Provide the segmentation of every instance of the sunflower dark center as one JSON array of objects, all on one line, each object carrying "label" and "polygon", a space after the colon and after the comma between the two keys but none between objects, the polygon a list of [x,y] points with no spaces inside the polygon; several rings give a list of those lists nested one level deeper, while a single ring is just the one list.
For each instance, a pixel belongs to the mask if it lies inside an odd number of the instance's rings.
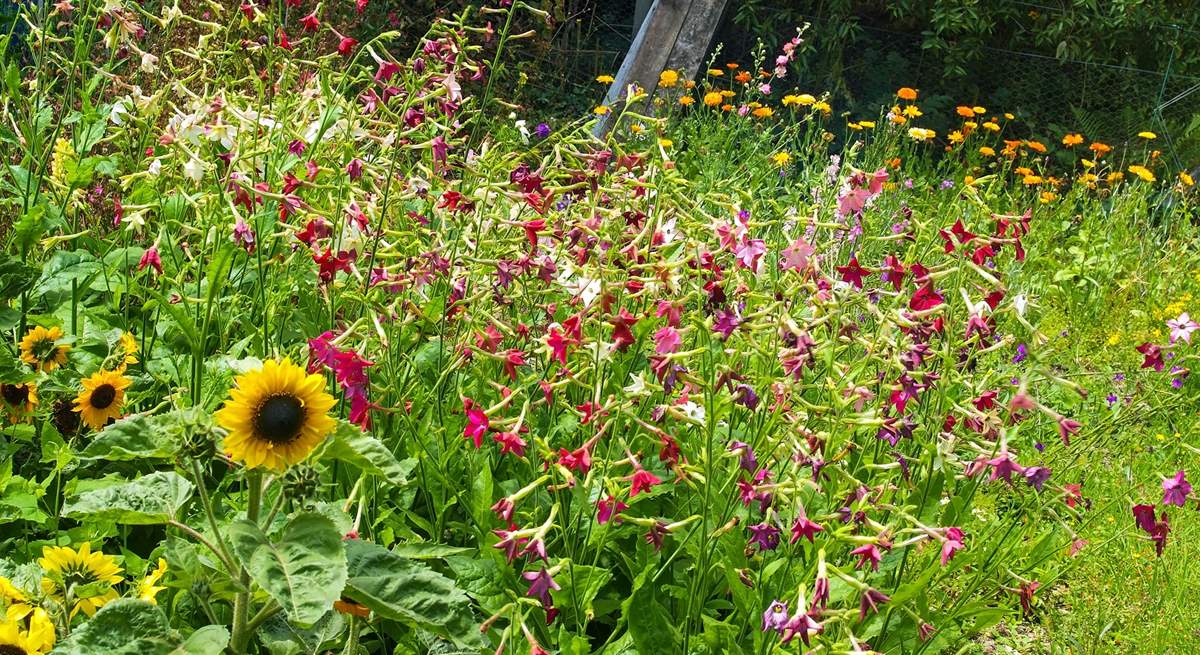
[{"label": "sunflower dark center", "polygon": [[106,383],[99,386],[93,390],[91,397],[91,405],[97,409],[106,409],[112,404],[116,396],[116,390],[114,386]]},{"label": "sunflower dark center", "polygon": [[29,400],[29,390],[27,386],[21,385],[4,384],[0,386],[0,395],[9,406],[22,406]]},{"label": "sunflower dark center", "polygon": [[0,655],[27,655],[26,651],[22,647],[11,644],[0,644]]},{"label": "sunflower dark center", "polygon": [[277,395],[269,398],[261,405],[254,420],[254,426],[257,433],[264,439],[277,444],[288,443],[297,437],[305,417],[305,411],[300,399],[290,395]]}]

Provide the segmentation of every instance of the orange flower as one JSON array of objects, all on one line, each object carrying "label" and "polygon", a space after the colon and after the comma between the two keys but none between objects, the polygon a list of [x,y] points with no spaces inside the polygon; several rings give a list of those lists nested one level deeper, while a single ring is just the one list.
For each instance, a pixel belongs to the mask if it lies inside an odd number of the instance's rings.
[{"label": "orange flower", "polygon": [[1097,157],[1101,156],[1111,151],[1112,149],[1111,147],[1101,142],[1093,142],[1088,147],[1091,151],[1095,153]]},{"label": "orange flower", "polygon": [[723,97],[721,93],[713,91],[704,94],[703,101],[706,106],[715,107],[722,103]]},{"label": "orange flower", "polygon": [[1072,133],[1064,136],[1062,140],[1062,144],[1068,147],[1072,147],[1083,143],[1084,139],[1082,135],[1077,133]]},{"label": "orange flower", "polygon": [[960,116],[966,118],[970,118],[974,116],[974,113],[971,107],[965,106],[957,106],[956,109],[956,113]]},{"label": "orange flower", "polygon": [[750,73],[745,71],[741,71],[735,76],[735,80],[740,83],[744,84],[750,81],[751,77]]},{"label": "orange flower", "polygon": [[918,91],[909,87],[902,87],[895,93],[901,99],[909,101],[915,101],[918,96]]},{"label": "orange flower", "polygon": [[1028,147],[1036,152],[1040,153],[1044,153],[1048,150],[1045,145],[1038,141],[1032,140],[1027,140],[1025,143]]}]

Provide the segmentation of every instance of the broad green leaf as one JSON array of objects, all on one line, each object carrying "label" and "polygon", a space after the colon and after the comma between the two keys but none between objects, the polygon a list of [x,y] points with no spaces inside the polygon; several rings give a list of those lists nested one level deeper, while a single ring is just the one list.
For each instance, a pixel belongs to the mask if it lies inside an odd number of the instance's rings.
[{"label": "broad green leaf", "polygon": [[562,589],[552,592],[555,602],[555,606],[563,608],[573,616],[576,610],[582,611],[581,621],[590,621],[594,615],[592,604],[602,588],[611,579],[611,574],[607,569],[566,561],[555,578]]},{"label": "broad green leaf", "polygon": [[192,494],[193,486],[189,481],[173,472],[156,472],[126,483],[83,493],[63,507],[63,515],[72,518],[85,517],[102,520],[110,520],[120,524],[147,525],[166,523],[175,518],[178,511]]},{"label": "broad green leaf", "polygon": [[291,621],[301,626],[311,626],[332,608],[333,602],[339,599],[346,581],[346,552],[341,535],[329,518],[313,513],[300,513],[290,520],[277,541],[270,540],[254,522],[242,519],[230,525],[228,535],[238,558],[246,567],[254,581],[276,600],[283,607]]},{"label": "broad green leaf", "polygon": [[672,652],[679,642],[677,632],[656,596],[656,585],[651,579],[656,567],[651,564],[635,580],[632,592],[622,605],[622,611],[628,630],[638,652],[647,653],[661,653]]},{"label": "broad green leaf", "polygon": [[[85,250],[59,250],[44,266],[42,274],[33,289],[33,293],[41,297],[52,306],[59,303],[69,301],[72,293],[72,282],[80,292],[90,286],[102,272],[102,264],[90,253]],[[104,290],[103,285],[97,290]]]},{"label": "broad green leaf", "polygon": [[79,455],[81,459],[90,460],[125,461],[144,459],[161,459],[174,457],[178,449],[178,445],[163,427],[178,415],[175,411],[171,413],[155,417],[142,414],[135,415],[119,420],[103,429],[84,449]]},{"label": "broad green leaf", "polygon": [[176,652],[182,641],[181,636],[169,626],[166,616],[156,605],[137,599],[119,599],[106,604],[87,622],[75,630],[51,651],[52,655],[164,655]]},{"label": "broad green leaf", "polygon": [[470,548],[457,547],[435,543],[403,543],[393,546],[391,550],[394,554],[410,559],[438,559],[473,552]]},{"label": "broad green leaf", "polygon": [[483,645],[471,607],[471,600],[451,580],[420,563],[400,556],[379,545],[358,540],[352,540],[347,543],[349,573],[344,594],[374,611],[382,617],[415,625],[450,639],[461,646],[478,647]]},{"label": "broad green leaf", "polygon": [[172,651],[170,655],[220,655],[228,645],[231,636],[228,630],[224,626],[210,625],[201,628],[192,633],[179,647]]},{"label": "broad green leaf", "polygon": [[36,279],[38,272],[34,267],[29,266],[19,259],[9,256],[0,261],[0,300],[8,300],[16,298],[31,287]]},{"label": "broad green leaf", "polygon": [[376,438],[351,424],[341,421],[325,446],[324,455],[350,464],[371,475],[378,476],[396,486],[404,486],[408,480],[408,476],[416,465],[416,459],[398,460],[385,445]]}]

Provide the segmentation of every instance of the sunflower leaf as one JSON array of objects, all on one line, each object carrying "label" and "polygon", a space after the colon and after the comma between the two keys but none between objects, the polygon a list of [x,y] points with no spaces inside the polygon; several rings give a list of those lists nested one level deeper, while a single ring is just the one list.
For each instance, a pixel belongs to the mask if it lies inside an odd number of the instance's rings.
[{"label": "sunflower leaf", "polygon": [[346,584],[344,595],[369,608],[384,618],[400,621],[426,629],[450,639],[460,646],[478,647],[483,645],[471,607],[471,600],[452,580],[418,562],[394,553],[379,545],[352,539],[346,545],[349,564],[349,577]]},{"label": "sunflower leaf", "polygon": [[332,608],[332,603],[340,598],[347,576],[346,553],[341,534],[330,519],[318,514],[306,512],[298,514],[285,526],[279,539],[273,542],[253,521],[241,520],[229,525],[229,537],[237,556],[245,565],[252,579],[283,606],[290,621],[301,627],[311,626]]},{"label": "sunflower leaf", "polygon": [[150,525],[167,523],[175,518],[179,510],[190,497],[194,486],[187,480],[175,473],[166,471],[153,473],[125,483],[84,492],[64,507],[63,514],[70,518],[89,518],[95,520],[110,520],[120,524],[135,525]]},{"label": "sunflower leaf", "polygon": [[379,439],[342,420],[327,442],[324,451],[324,456],[345,462],[360,469],[365,473],[382,478],[394,486],[403,486],[407,484],[409,474],[415,468],[416,459],[398,460]]},{"label": "sunflower leaf", "polygon": [[145,601],[133,599],[117,599],[105,605],[87,622],[77,629],[51,651],[53,655],[166,655],[175,651],[182,641],[181,636],[171,628],[161,609]]},{"label": "sunflower leaf", "polygon": [[80,454],[80,459],[91,460],[124,461],[143,459],[161,459],[173,457],[178,449],[178,445],[167,432],[166,427],[182,415],[182,412],[173,412],[161,416],[133,415],[119,420],[103,429],[84,449]]}]

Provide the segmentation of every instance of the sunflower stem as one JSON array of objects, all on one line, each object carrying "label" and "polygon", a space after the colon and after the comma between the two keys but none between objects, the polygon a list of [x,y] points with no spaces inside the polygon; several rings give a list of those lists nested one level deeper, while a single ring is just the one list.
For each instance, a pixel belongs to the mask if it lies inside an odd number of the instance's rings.
[{"label": "sunflower stem", "polygon": [[[243,568],[240,574],[241,585],[244,590],[239,592],[235,598],[234,609],[234,618],[231,642],[232,652],[245,653],[250,637],[257,625],[249,621],[250,589],[250,573]],[[262,490],[262,477],[259,471],[251,469],[247,471],[248,497],[246,512],[246,518],[257,525],[260,510]]]}]

